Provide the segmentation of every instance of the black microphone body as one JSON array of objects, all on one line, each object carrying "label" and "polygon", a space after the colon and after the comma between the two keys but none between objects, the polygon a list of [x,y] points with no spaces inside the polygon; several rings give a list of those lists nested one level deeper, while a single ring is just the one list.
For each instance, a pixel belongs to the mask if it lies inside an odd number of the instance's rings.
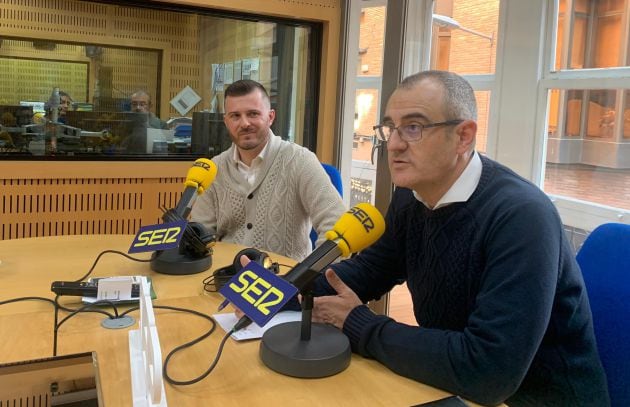
[{"label": "black microphone body", "polygon": [[190,203],[197,192],[198,188],[195,187],[187,186],[184,191],[174,211],[179,217],[183,219],[187,219],[190,211],[189,206]]},{"label": "black microphone body", "polygon": [[342,254],[336,241],[332,240],[326,240],[301,262],[294,266],[283,278],[301,291],[307,288],[314,279],[318,277],[323,269],[329,265]]}]

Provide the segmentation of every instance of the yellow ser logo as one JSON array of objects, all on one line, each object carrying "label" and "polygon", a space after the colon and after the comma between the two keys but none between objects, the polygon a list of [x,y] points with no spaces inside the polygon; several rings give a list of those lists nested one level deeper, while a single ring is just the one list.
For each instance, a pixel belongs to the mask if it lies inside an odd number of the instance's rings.
[{"label": "yellow ser logo", "polygon": [[154,230],[146,231],[140,233],[137,238],[137,243],[134,244],[133,247],[140,247],[158,245],[172,243],[177,243],[177,237],[182,231],[181,227],[177,227],[163,228]]},{"label": "yellow ser logo", "polygon": [[229,287],[235,292],[239,293],[244,300],[251,304],[260,312],[265,315],[269,315],[270,311],[269,308],[280,303],[284,297],[283,292],[273,286],[267,281],[251,270],[244,270],[241,274],[236,282],[230,283]]}]

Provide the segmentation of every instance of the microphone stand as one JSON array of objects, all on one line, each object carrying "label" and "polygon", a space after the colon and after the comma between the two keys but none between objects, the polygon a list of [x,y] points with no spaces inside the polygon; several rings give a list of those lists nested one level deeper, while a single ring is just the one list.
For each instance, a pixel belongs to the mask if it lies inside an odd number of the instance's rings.
[{"label": "microphone stand", "polygon": [[[208,248],[216,239],[215,235],[207,232],[204,227],[200,224],[192,222],[188,222],[178,248],[157,251],[152,254],[150,265],[152,270],[162,274],[177,275],[188,275],[202,272],[210,268],[212,264],[212,249]],[[190,208],[180,208],[183,198],[178,205],[176,210],[169,210],[164,213],[163,218],[164,222],[169,222],[181,220],[185,220],[188,216]],[[184,216],[178,214],[183,212]]]},{"label": "microphone stand", "polygon": [[301,321],[289,322],[270,327],[263,335],[260,346],[260,356],[264,364],[276,372],[290,376],[304,378],[319,378],[334,375],[346,369],[349,365],[351,357],[351,352],[349,340],[341,331],[332,325],[317,323],[312,323],[313,295],[310,283],[306,288],[301,290],[302,300],[301,306],[302,312]]}]

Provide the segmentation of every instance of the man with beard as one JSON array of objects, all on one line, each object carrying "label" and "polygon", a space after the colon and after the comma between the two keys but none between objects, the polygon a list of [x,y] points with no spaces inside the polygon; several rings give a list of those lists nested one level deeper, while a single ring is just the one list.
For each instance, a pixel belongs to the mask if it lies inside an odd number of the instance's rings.
[{"label": "man with beard", "polygon": [[275,118],[275,111],[271,109],[268,93],[260,83],[250,80],[239,80],[229,85],[225,92],[225,112],[224,121],[233,143],[230,148],[212,159],[217,166],[217,177],[205,193],[198,198],[192,209],[191,220],[202,224],[209,230],[214,230],[219,240],[231,242],[266,251],[271,251],[300,261],[311,252],[310,231],[314,226],[320,242],[345,210],[341,198],[314,153],[303,147],[282,139],[274,134],[270,128]]}]

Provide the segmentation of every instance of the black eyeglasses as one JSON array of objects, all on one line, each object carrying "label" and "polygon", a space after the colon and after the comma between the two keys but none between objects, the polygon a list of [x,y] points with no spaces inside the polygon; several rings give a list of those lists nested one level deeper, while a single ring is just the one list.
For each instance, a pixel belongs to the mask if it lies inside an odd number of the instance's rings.
[{"label": "black eyeglasses", "polygon": [[421,140],[423,129],[441,126],[445,126],[456,125],[461,123],[465,120],[457,119],[442,122],[425,124],[415,123],[417,122],[402,125],[395,127],[391,125],[381,124],[373,126],[373,129],[378,140],[387,142],[390,138],[394,131],[398,131],[401,139],[407,142],[416,142]]}]

